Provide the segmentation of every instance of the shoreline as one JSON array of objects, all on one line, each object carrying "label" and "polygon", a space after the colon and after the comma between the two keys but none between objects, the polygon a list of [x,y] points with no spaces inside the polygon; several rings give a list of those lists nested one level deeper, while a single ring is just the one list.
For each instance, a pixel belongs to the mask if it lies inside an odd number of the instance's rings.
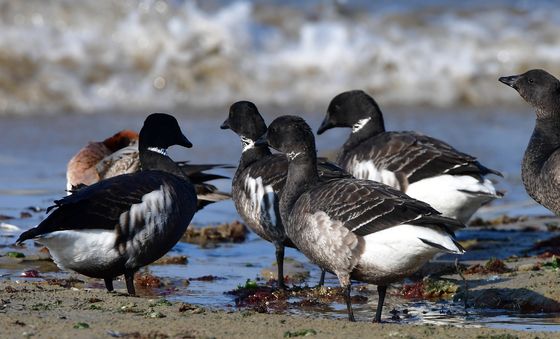
[{"label": "shoreline", "polygon": [[[391,323],[371,325],[370,321],[377,299],[374,285],[355,285],[353,297],[360,322],[353,325],[338,313],[337,306],[342,304],[337,284],[332,282],[326,290],[305,288],[309,282],[309,267],[293,258],[285,273],[295,280],[289,293],[276,291],[264,277],[274,279],[274,266],[249,267],[259,273],[256,281],[248,279],[244,287],[230,277],[225,279],[225,271],[213,271],[211,275],[193,268],[202,267],[197,258],[208,256],[211,249],[198,249],[201,253],[191,253],[194,257],[184,255],[202,246],[198,242],[158,261],[153,268],[137,273],[136,277],[141,297],[130,297],[123,294],[106,292],[100,281],[58,270],[45,250],[35,246],[21,247],[5,246],[0,252],[0,263],[9,273],[0,278],[0,326],[6,329],[9,338],[22,336],[57,337],[60,331],[69,337],[159,337],[278,337],[307,334],[322,337],[357,337],[371,332],[371,328],[381,328],[383,337],[425,337],[526,338],[560,336],[560,325],[556,325],[560,312],[560,261],[557,250],[560,235],[555,231],[560,219],[548,217],[516,218],[503,217],[493,220],[477,220],[478,230],[495,230],[493,237],[465,241],[463,245],[470,251],[488,251],[488,246],[495,246],[495,240],[505,236],[514,242],[528,239],[547,230],[553,238],[525,244],[528,255],[512,255],[503,260],[464,260],[457,264],[447,258],[432,261],[408,281],[391,286],[383,318]],[[229,295],[219,306],[200,301],[204,299],[220,298]],[[217,247],[218,252],[228,248],[236,251],[245,245],[232,243],[225,247]],[[115,283],[118,291],[125,292],[123,282],[119,279]],[[230,224],[196,230],[205,231],[222,229]],[[468,316],[464,314],[463,302],[467,298]],[[295,279],[298,274],[304,274],[303,280]],[[191,272],[180,279],[172,277]],[[499,337],[505,333],[512,336]]]},{"label": "shoreline", "polygon": [[139,297],[132,297],[117,293],[109,293],[100,289],[79,289],[71,287],[66,288],[42,282],[28,282],[13,280],[1,280],[0,285],[0,324],[4,338],[36,337],[41,338],[108,338],[112,337],[127,338],[230,338],[269,337],[276,338],[302,336],[314,336],[322,338],[332,338],[368,336],[391,338],[443,337],[452,338],[520,338],[551,337],[559,334],[548,332],[530,332],[487,328],[425,325],[393,324],[374,324],[366,322],[351,323],[345,320],[334,320],[275,314],[264,314],[243,310],[230,312],[213,310],[185,303]]}]

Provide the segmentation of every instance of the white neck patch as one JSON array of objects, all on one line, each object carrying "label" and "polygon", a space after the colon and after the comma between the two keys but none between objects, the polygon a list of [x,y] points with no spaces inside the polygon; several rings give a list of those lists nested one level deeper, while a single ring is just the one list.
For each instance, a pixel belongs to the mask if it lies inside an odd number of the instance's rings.
[{"label": "white neck patch", "polygon": [[166,156],[168,156],[167,150],[165,148],[151,147],[146,148],[150,151],[152,151],[160,154]]},{"label": "white neck patch", "polygon": [[362,129],[371,119],[371,117],[366,118],[362,119],[361,119],[352,126],[352,133],[355,133]]},{"label": "white neck patch", "polygon": [[244,152],[250,149],[254,148],[254,146],[255,142],[251,139],[247,137],[244,136],[240,136],[240,139],[243,147],[242,152]]},{"label": "white neck patch", "polygon": [[292,152],[286,153],[286,157],[287,156],[289,160],[293,160],[298,156],[302,153],[301,152],[297,152],[293,151]]}]

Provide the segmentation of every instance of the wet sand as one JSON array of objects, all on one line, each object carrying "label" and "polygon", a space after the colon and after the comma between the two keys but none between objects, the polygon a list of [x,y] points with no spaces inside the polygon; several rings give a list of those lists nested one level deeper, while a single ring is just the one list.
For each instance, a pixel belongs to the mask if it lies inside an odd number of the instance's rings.
[{"label": "wet sand", "polygon": [[100,289],[67,288],[42,282],[23,282],[15,280],[0,281],[0,326],[3,338],[37,337],[44,338],[93,338],[113,337],[128,338],[247,338],[266,337],[277,338],[295,336],[314,336],[322,338],[364,337],[403,338],[418,338],[425,337],[444,338],[548,338],[555,335],[549,332],[526,332],[481,328],[465,328],[449,326],[385,324],[373,324],[364,322],[350,323],[345,320],[330,320],[272,314],[261,314],[250,311],[225,312],[207,309],[184,303],[171,303],[163,299],[155,299],[127,296],[116,293],[108,293]]},{"label": "wet sand", "polygon": [[[297,287],[288,294],[275,293],[264,280],[255,282],[259,289],[248,288],[240,293],[223,294],[236,286],[233,280],[212,275],[170,280],[162,268],[172,266],[189,268],[193,259],[183,255],[166,257],[137,274],[136,282],[140,297],[130,297],[123,294],[106,292],[101,281],[59,271],[49,258],[48,252],[38,247],[5,247],[0,250],[0,265],[9,272],[0,283],[0,324],[9,337],[29,336],[46,337],[73,336],[88,337],[280,337],[299,334],[316,335],[320,337],[368,336],[374,327],[377,335],[387,337],[427,337],[526,338],[560,336],[559,314],[560,310],[559,260],[555,255],[560,237],[541,241],[526,249],[529,255],[522,256],[510,255],[506,260],[465,260],[460,262],[462,278],[452,260],[437,260],[409,280],[390,287],[382,318],[391,323],[369,324],[378,299],[373,285],[355,284],[353,290],[359,323],[354,324],[346,322],[343,309],[337,310],[342,303],[341,294],[331,289],[338,284],[329,280],[330,292],[296,292]],[[511,229],[524,229],[524,238],[558,226],[558,219],[549,217],[503,218],[478,222],[494,232],[504,232],[512,237]],[[496,235],[490,239],[467,240],[462,244],[472,253],[483,251],[495,241]],[[222,295],[220,304],[201,304],[195,295],[217,289]],[[306,266],[295,261],[295,270],[289,264],[285,274],[306,273],[301,283],[312,286]],[[437,308],[435,317],[421,315],[423,306],[414,306],[415,302],[424,304],[426,310]],[[485,319],[496,315],[523,318],[516,322],[511,318],[501,322]],[[124,293],[124,283],[119,279],[114,283],[117,290]],[[260,272],[263,277],[276,270],[271,267]],[[463,305],[466,297],[468,306],[466,315]],[[512,337],[498,337],[506,332]],[[531,324],[533,317],[542,318]],[[248,246],[242,242],[233,246]],[[192,289],[196,283],[204,286]],[[539,333],[535,329],[550,331]],[[231,227],[240,225],[232,222]]]}]

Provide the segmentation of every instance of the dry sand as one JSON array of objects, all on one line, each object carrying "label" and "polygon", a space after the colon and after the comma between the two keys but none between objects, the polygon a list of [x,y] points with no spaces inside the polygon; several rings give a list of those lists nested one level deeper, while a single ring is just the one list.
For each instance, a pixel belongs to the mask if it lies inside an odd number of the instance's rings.
[{"label": "dry sand", "polygon": [[553,333],[524,332],[483,328],[464,328],[448,326],[354,323],[343,320],[332,320],[280,315],[261,314],[249,311],[227,312],[210,310],[183,303],[171,303],[164,300],[128,296],[115,293],[108,293],[100,289],[88,289],[58,286],[44,282],[29,282],[14,280],[0,281],[0,325],[2,338],[19,338],[29,336],[40,338],[107,338],[111,337],[134,338],[279,338],[306,334],[320,338],[357,338],[361,337],[406,338],[549,338],[557,335]]}]

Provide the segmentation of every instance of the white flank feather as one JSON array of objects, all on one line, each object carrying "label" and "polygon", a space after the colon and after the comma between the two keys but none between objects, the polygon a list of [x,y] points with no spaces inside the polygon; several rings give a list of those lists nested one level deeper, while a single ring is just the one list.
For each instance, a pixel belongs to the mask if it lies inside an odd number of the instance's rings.
[{"label": "white flank feather", "polygon": [[352,168],[352,175],[359,179],[363,179],[370,180],[382,183],[392,187],[396,189],[400,189],[400,185],[396,177],[395,173],[385,169],[381,169],[377,168],[372,160],[367,160],[369,161],[354,162]]},{"label": "white flank feather", "polygon": [[[254,177],[247,176],[245,180],[245,187],[249,192],[252,206],[252,210],[257,214],[256,216],[258,220],[261,215],[266,215],[267,213],[270,218],[272,225],[276,225],[276,214],[274,208],[274,204],[276,197],[276,195],[271,185],[264,185],[262,181],[262,177],[252,178]],[[266,199],[267,203],[263,203]]]},{"label": "white flank feather", "polygon": [[451,175],[441,175],[424,179],[409,185],[405,193],[414,198],[425,202],[429,204],[445,216],[453,218],[465,223],[476,211],[483,204],[496,198],[496,190],[490,180],[486,179],[482,182],[471,176],[465,175],[461,176]]},{"label": "white flank feather", "polygon": [[372,267],[388,274],[408,274],[418,269],[436,254],[443,251],[420,240],[423,239],[447,249],[450,253],[463,253],[463,251],[456,246],[451,236],[443,231],[425,227],[403,224],[364,236],[365,244],[365,249],[360,260],[359,266]]},{"label": "white flank feather", "polygon": [[87,229],[83,230],[68,230],[51,232],[35,239],[40,243],[47,247],[55,263],[61,268],[75,270],[81,267],[96,267],[100,270],[110,266],[112,262],[118,259],[119,255],[115,248],[116,235],[114,231],[108,230],[100,230]]}]

